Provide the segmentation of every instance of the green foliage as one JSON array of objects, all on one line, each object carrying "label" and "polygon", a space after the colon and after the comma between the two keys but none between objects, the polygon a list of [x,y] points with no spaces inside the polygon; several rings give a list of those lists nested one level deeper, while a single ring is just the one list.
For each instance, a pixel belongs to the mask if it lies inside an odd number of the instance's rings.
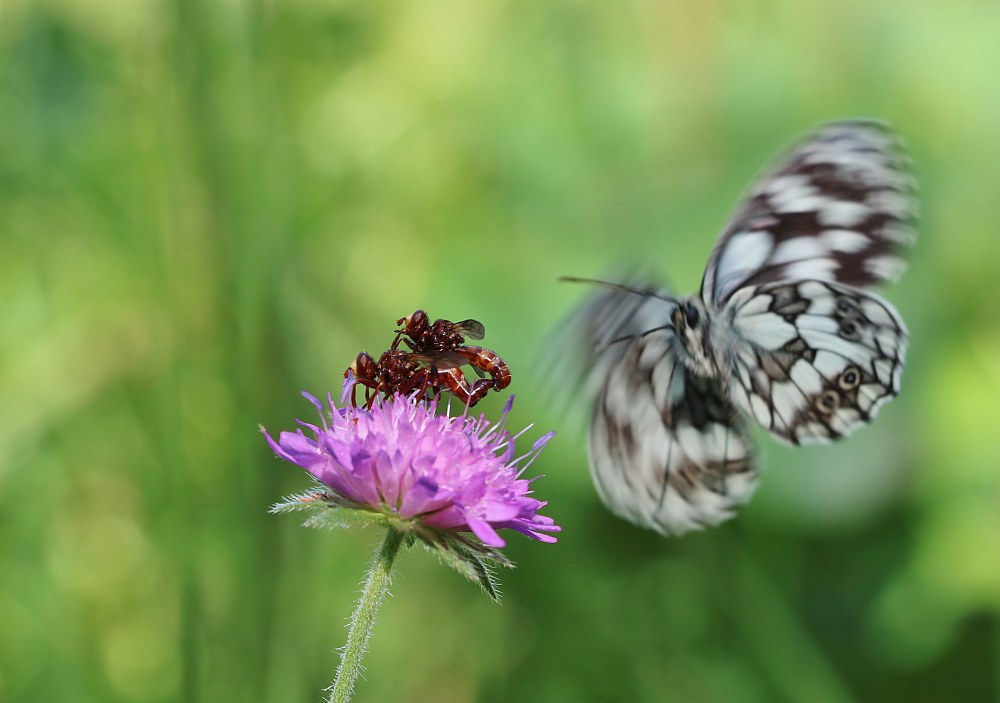
[{"label": "green foliage", "polygon": [[[0,701],[316,701],[329,679],[376,532],[308,530],[267,507],[308,487],[307,476],[274,457],[255,428],[285,427],[304,410],[299,390],[338,392],[343,370],[359,351],[385,349],[397,318],[421,307],[436,316],[485,322],[486,342],[510,363],[517,402],[510,425],[559,431],[533,468],[546,475],[533,486],[563,530],[556,546],[511,537],[500,608],[417,549],[398,559],[395,595],[382,609],[355,701],[941,701],[996,701],[1000,693],[1000,474],[996,436],[1000,407],[999,236],[1000,10],[994,2],[658,2],[332,2],[7,0],[0,34]],[[920,240],[901,284],[886,291],[911,328],[912,344],[901,394],[870,427],[838,446],[788,449],[760,436],[765,473],[759,494],[737,520],[712,531],[672,541],[630,527],[601,508],[587,476],[583,429],[553,409],[554,392],[537,369],[562,361],[541,343],[582,292],[557,276],[595,276],[636,261],[670,276],[679,290],[694,290],[720,224],[749,180],[778,148],[816,122],[857,114],[889,119],[909,141],[926,206]],[[479,406],[498,417],[503,397]]]}]

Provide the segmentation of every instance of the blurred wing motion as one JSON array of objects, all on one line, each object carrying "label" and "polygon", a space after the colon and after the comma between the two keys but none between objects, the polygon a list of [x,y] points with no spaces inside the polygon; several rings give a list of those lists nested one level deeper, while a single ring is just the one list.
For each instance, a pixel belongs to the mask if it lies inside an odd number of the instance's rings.
[{"label": "blurred wing motion", "polygon": [[880,121],[856,120],[834,123],[821,128],[760,177],[726,227],[710,257],[702,283],[701,296],[705,302],[719,309],[737,289],[775,281],[818,280],[839,282],[862,290],[886,280],[895,280],[906,267],[899,250],[915,240],[914,222],[917,211],[915,183],[896,137]]},{"label": "blurred wing motion", "polygon": [[661,329],[676,305],[672,301],[614,290],[596,296],[584,309],[583,319],[592,321],[590,343],[603,350],[592,374],[597,395],[590,426],[589,447],[591,473],[601,498],[617,515],[665,534],[676,534],[718,523],[732,515],[734,509],[749,500],[757,483],[745,427],[718,382],[691,375],[671,350],[672,331]]},{"label": "blurred wing motion", "polygon": [[591,471],[601,497],[616,514],[671,535],[722,521],[751,496],[757,483],[749,443],[737,407],[780,439],[795,444],[836,440],[871,420],[881,405],[898,393],[907,343],[906,327],[892,306],[868,290],[877,283],[896,278],[905,267],[900,250],[915,239],[916,186],[894,135],[881,123],[855,120],[826,125],[802,142],[762,176],[726,226],[708,261],[699,296],[675,299],[653,290],[622,286],[594,297],[578,311],[576,337],[595,350],[589,385],[596,396],[589,437]]}]

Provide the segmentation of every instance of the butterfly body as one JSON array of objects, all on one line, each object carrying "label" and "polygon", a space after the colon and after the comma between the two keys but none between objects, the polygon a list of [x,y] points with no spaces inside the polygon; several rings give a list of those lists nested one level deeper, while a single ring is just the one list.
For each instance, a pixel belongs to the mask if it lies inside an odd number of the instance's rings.
[{"label": "butterfly body", "polygon": [[717,356],[716,350],[724,348],[715,337],[725,330],[722,326],[713,324],[712,316],[706,304],[697,296],[679,299],[677,306],[671,315],[671,322],[674,329],[675,351],[690,372],[703,377],[716,377],[727,375],[728,364]]},{"label": "butterfly body", "polygon": [[677,298],[646,284],[614,286],[583,307],[584,335],[599,351],[590,370],[591,384],[597,390],[589,437],[591,472],[604,503],[622,517],[670,535],[724,521],[751,496],[758,482],[747,420],[760,424],[777,439],[794,445],[837,440],[872,420],[881,406],[898,393],[907,342],[907,331],[895,308],[870,290],[873,285],[898,276],[904,265],[898,250],[912,241],[916,204],[913,183],[895,139],[885,126],[868,120],[831,123],[802,142],[759,180],[728,224],[711,255],[698,294]]}]

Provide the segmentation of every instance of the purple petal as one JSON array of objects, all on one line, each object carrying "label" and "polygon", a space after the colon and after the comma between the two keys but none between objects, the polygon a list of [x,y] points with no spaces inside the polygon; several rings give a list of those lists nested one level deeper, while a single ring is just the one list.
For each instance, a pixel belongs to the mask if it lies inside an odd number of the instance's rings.
[{"label": "purple petal", "polygon": [[303,390],[301,393],[310,403],[315,406],[317,410],[322,416],[324,409],[322,403],[317,398],[307,391]]},{"label": "purple petal", "polygon": [[425,477],[421,477],[405,492],[399,511],[400,516],[407,518],[435,510],[438,506],[430,506],[438,494],[438,487],[436,483]]},{"label": "purple petal", "polygon": [[493,528],[489,522],[475,518],[468,519],[468,526],[477,537],[486,545],[492,547],[500,548],[504,547],[506,543]]},{"label": "purple petal", "polygon": [[326,460],[316,443],[316,442],[306,437],[300,430],[294,433],[288,432],[281,432],[279,436],[279,442],[275,442],[270,435],[266,435],[268,442],[280,457],[307,469],[312,466],[322,463]]}]

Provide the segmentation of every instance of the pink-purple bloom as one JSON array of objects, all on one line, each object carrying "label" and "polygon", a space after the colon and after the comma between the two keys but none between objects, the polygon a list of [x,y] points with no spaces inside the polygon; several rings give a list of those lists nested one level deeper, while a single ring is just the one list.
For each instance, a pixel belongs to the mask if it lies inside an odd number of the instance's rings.
[{"label": "pink-purple bloom", "polygon": [[355,407],[341,400],[340,406],[328,395],[327,407],[312,395],[303,393],[318,408],[322,425],[298,422],[307,431],[281,432],[277,441],[265,431],[265,437],[277,456],[305,469],[332,492],[325,497],[339,507],[368,511],[392,523],[397,528],[425,537],[471,531],[485,547],[500,548],[506,544],[496,531],[506,527],[543,542],[557,541],[550,533],[561,530],[551,518],[537,514],[547,503],[531,497],[531,480],[520,478],[554,433],[545,434],[525,453],[515,458],[515,437],[505,429],[513,397],[507,404],[499,423],[493,424],[483,416],[438,414],[436,403],[398,394],[368,409]]}]

